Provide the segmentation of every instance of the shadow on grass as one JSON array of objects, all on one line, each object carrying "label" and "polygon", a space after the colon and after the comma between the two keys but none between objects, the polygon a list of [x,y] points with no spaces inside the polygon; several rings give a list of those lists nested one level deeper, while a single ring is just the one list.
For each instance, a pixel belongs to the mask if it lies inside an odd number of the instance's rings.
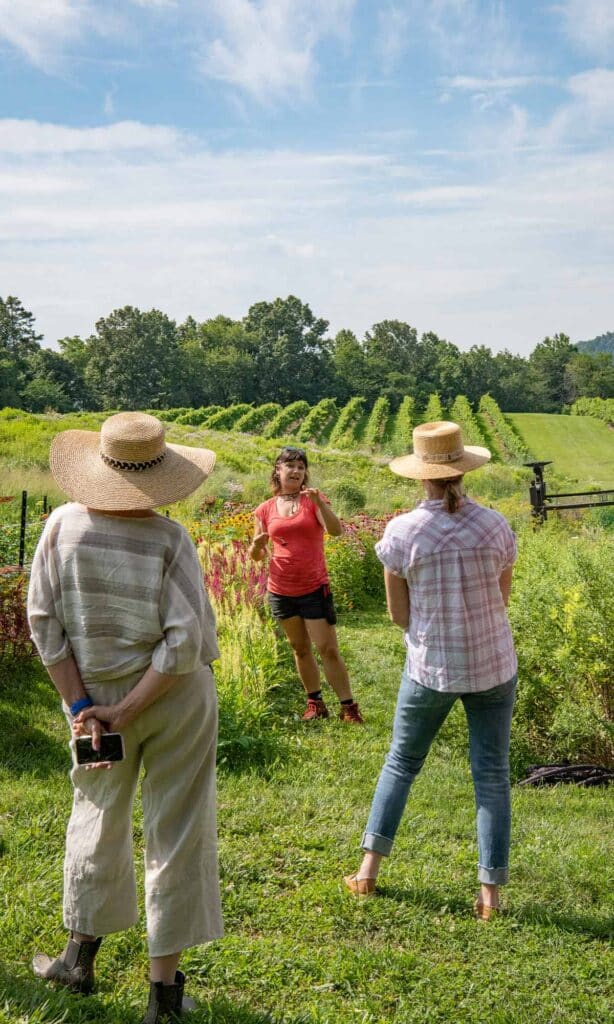
[{"label": "shadow on grass", "polygon": [[[99,995],[81,996],[23,974],[23,967],[18,975],[0,962],[0,1007],[13,1014],[15,1019],[30,1019],[37,1024],[120,1024],[140,1024],[146,1009],[147,989],[144,984],[142,1005],[137,1011],[119,999],[110,1003]],[[187,1019],[196,1024],[283,1024],[300,1024],[304,1018],[277,1018],[267,1013],[254,1011],[250,1007],[238,1005],[223,997],[217,997],[207,1001],[196,1000],[196,1006]]]},{"label": "shadow on grass", "polygon": [[434,912],[438,913],[444,910],[449,913],[462,916],[472,915],[472,901],[435,889],[418,889],[378,883],[378,892],[382,897],[399,903],[408,904]]},{"label": "shadow on grass", "polygon": [[[0,964],[0,1005],[5,1011],[12,1011],[15,1020],[32,1019],[38,1024],[60,1024],[68,1020],[73,1024],[103,1024],[109,1021],[108,1010],[96,996],[79,996],[31,977],[24,976],[22,966],[19,973],[12,971],[4,964]],[[121,1017],[128,1024],[136,1024],[141,1018],[128,1010]]]},{"label": "shadow on grass", "polygon": [[[504,912],[502,921],[513,921],[521,925],[542,925],[568,932],[578,933],[606,941],[614,937],[614,920],[585,913],[554,911],[546,904],[532,904],[517,908],[512,907]],[[437,913],[445,909],[447,913],[467,917],[473,914],[473,901],[435,889],[418,889],[392,885],[378,885],[378,893],[381,897],[400,903],[413,905]]]},{"label": "shadow on grass", "polygon": [[68,765],[67,745],[59,741],[45,730],[45,720],[51,721],[58,713],[59,699],[55,691],[42,676],[43,669],[35,658],[27,661],[9,660],[0,660],[0,734],[2,738],[2,765],[14,774],[33,773],[40,777],[46,777],[59,769],[66,769]]},{"label": "shadow on grass", "polygon": [[586,913],[579,913],[572,911],[554,911],[545,904],[532,904],[513,912],[513,918],[521,924],[546,925],[563,931],[579,933],[590,936],[597,939],[610,940],[614,937],[614,920],[610,918],[602,918]]}]

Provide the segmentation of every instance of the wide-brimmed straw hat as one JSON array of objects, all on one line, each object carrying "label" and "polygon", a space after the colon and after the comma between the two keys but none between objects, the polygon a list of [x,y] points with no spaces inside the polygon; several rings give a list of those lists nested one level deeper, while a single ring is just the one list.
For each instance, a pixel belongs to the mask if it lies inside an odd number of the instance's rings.
[{"label": "wide-brimmed straw hat", "polygon": [[103,422],[100,432],[71,429],[56,435],[51,445],[50,466],[55,480],[72,500],[103,511],[122,511],[152,508],[169,504],[188,496],[208,477],[215,463],[215,453],[207,449],[166,443],[163,424],[153,416],[138,412],[126,412],[110,416]]},{"label": "wide-brimmed straw hat", "polygon": [[488,449],[478,446],[463,446],[460,427],[456,423],[448,421],[435,421],[418,425],[413,432],[413,453],[393,459],[389,465],[391,470],[398,475],[420,480],[431,479],[448,479],[460,476],[467,472],[477,468],[490,460],[491,454]]}]

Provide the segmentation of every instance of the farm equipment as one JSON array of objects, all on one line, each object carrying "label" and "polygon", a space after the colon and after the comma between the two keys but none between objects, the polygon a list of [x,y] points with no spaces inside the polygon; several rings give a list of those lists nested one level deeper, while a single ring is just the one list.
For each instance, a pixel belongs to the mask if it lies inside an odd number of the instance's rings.
[{"label": "farm equipment", "polygon": [[[532,508],[532,515],[537,526],[546,521],[549,513],[567,510],[614,505],[614,488],[603,490],[595,490],[584,492],[569,492],[557,494],[548,494],[546,482],[543,475],[544,467],[552,463],[548,461],[532,461],[523,464],[533,470],[534,477],[530,484],[530,501]],[[578,500],[570,503],[560,500],[573,498]]]}]

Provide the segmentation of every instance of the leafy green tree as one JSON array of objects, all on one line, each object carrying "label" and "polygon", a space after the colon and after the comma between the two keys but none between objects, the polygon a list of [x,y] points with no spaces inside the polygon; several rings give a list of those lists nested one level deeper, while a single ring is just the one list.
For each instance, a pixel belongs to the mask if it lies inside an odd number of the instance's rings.
[{"label": "leafy green tree", "polygon": [[242,323],[223,316],[219,316],[199,324],[191,317],[178,329],[184,366],[185,384],[188,404],[194,407],[205,405],[222,405],[254,401],[256,397],[256,367],[253,351],[255,343]]},{"label": "leafy green tree", "polygon": [[475,407],[484,393],[495,393],[499,377],[499,368],[490,348],[483,345],[474,345],[468,351],[459,353],[459,366],[461,378],[459,389]]},{"label": "leafy green tree", "polygon": [[345,403],[354,395],[363,393],[366,379],[366,365],[364,349],[353,332],[343,328],[335,336],[332,348],[332,365],[334,376],[334,395],[340,402]]},{"label": "leafy green tree", "polygon": [[[87,353],[86,344],[79,338],[66,338],[59,341],[60,353],[44,347],[28,358],[29,374],[32,383],[38,380],[47,381],[49,398],[45,406],[62,411],[89,409],[93,408],[95,404],[90,391],[85,382],[85,373]],[[22,391],[25,407],[33,411],[39,411],[32,406],[33,401],[39,406],[45,393],[45,387],[41,384],[34,388],[28,388],[26,401],[26,390]],[[56,404],[50,399],[55,395]]]},{"label": "leafy green tree", "polygon": [[315,317],[309,306],[290,294],[286,299],[277,298],[272,302],[261,302],[251,306],[243,322],[247,331],[253,339],[258,391],[257,402],[276,401],[285,405],[302,398],[312,404],[330,392],[333,373],[330,341],[325,337],[329,321]]},{"label": "leafy green tree", "polygon": [[567,400],[571,403],[580,397],[614,398],[614,366],[611,355],[606,352],[592,354],[584,353],[574,354],[565,367]]},{"label": "leafy green tree", "polygon": [[387,397],[393,408],[397,408],[405,394],[413,394],[417,385],[418,352],[419,346],[416,329],[404,322],[395,320],[385,320],[375,324],[366,334],[364,342],[365,364],[365,380],[362,392],[370,404],[382,396]]},{"label": "leafy green tree", "polygon": [[50,410],[64,414],[74,408],[71,401],[60,383],[50,377],[42,375],[35,375],[23,388],[21,394],[21,406],[30,412],[38,413]]},{"label": "leafy green tree", "polygon": [[567,387],[566,368],[572,357],[577,353],[577,349],[572,345],[568,336],[561,333],[545,339],[535,347],[529,358],[529,364],[535,376],[534,384],[540,403],[540,411],[547,412],[559,412],[567,399]]},{"label": "leafy green tree", "polygon": [[0,297],[0,406],[8,405],[20,407],[20,392],[28,380],[28,358],[40,349],[41,335],[37,333],[34,326],[35,321],[33,314],[25,309],[18,298],[9,295],[5,300]]},{"label": "leafy green tree", "polygon": [[417,405],[425,406],[432,392],[439,392],[444,406],[451,403],[461,387],[460,358],[460,351],[455,345],[440,337],[434,332],[424,332],[421,337],[416,354],[416,389],[412,392],[416,397]]},{"label": "leafy green tree", "polygon": [[185,377],[181,351],[179,347],[175,322],[155,308],[145,313],[132,306],[125,306],[96,322],[96,333],[88,341],[88,358],[86,370],[86,381],[91,388],[95,398],[102,408],[137,409],[152,408],[161,409],[185,404]]}]

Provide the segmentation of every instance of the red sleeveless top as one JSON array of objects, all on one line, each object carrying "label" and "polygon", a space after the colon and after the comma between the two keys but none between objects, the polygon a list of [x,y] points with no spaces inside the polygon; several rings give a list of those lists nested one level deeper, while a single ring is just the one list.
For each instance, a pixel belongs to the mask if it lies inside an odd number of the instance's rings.
[{"label": "red sleeveless top", "polygon": [[284,596],[296,596],[310,593],[329,580],[324,554],[324,529],[316,516],[316,506],[307,495],[301,493],[299,508],[295,516],[281,517],[277,511],[276,496],[256,507],[255,514],[272,541],[273,547],[268,569],[268,589],[273,593]]}]

